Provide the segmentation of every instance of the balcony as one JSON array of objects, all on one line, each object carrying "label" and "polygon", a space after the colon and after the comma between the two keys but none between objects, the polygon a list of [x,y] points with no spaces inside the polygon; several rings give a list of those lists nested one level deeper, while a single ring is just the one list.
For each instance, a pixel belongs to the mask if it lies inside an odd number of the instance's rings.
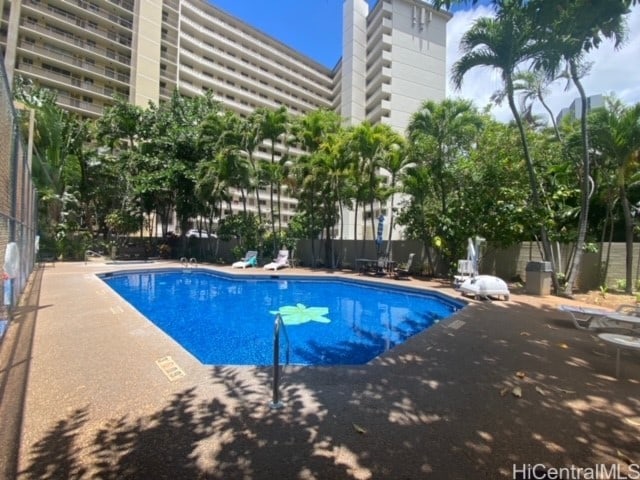
[{"label": "balcony", "polygon": [[[262,62],[270,56],[274,58],[274,62],[282,68],[289,70],[292,76],[297,76],[306,82],[311,82],[320,85],[327,85],[330,81],[330,76],[328,71],[325,76],[316,69],[308,65],[302,60],[298,61],[294,61],[291,54],[285,54],[273,46],[260,40],[261,32],[256,32],[255,36],[247,34],[234,26],[219,19],[196,7],[186,0],[183,4],[182,19],[187,20],[188,13],[194,13],[202,22],[197,26],[212,36],[212,30],[204,28],[203,23],[207,23],[215,26],[219,31],[223,32],[232,38],[241,38],[256,44],[257,48],[265,51],[267,53],[259,54],[247,49],[236,43],[233,44],[238,51],[248,55],[252,55]],[[215,39],[219,41],[224,40],[224,36],[218,34]],[[304,55],[299,54],[302,58],[307,59]],[[307,75],[301,75],[302,70]],[[289,68],[284,66],[289,64]],[[196,22],[189,20],[195,24]]]},{"label": "balcony", "polygon": [[60,92],[57,97],[56,102],[59,105],[80,114],[94,118],[102,116],[104,113],[104,107],[87,102],[72,98]]},{"label": "balcony", "polygon": [[[196,54],[183,49],[180,54],[189,58],[211,71],[215,69],[217,73],[226,78],[232,78],[236,83],[247,86],[257,92],[261,92],[271,98],[278,99],[284,104],[291,104],[301,111],[306,111],[328,106],[328,91],[324,97],[318,97],[307,91],[271,76],[267,73],[251,67],[234,57],[220,50],[205,50],[205,45],[194,37],[183,34],[183,38],[191,44],[212,56],[220,64],[213,64]],[[249,77],[241,75],[239,71],[248,71],[254,76],[268,76],[269,80],[266,85]],[[276,81],[281,87],[280,91],[273,86]],[[233,65],[236,71],[232,71],[227,65]],[[247,92],[246,95],[255,95]],[[296,99],[293,95],[297,95]]]},{"label": "balcony", "polygon": [[85,82],[78,76],[70,76],[47,69],[23,63],[15,70],[21,73],[27,73],[43,80],[52,81],[62,87],[72,87],[79,93],[90,93],[94,95],[102,96],[104,100],[110,100],[113,94],[120,91],[118,89],[108,86],[100,86]]},{"label": "balcony", "polygon": [[110,79],[116,81],[125,87],[129,87],[129,76],[120,74],[116,75],[112,70],[108,73],[104,66],[97,65],[86,61],[81,57],[73,56],[60,53],[44,46],[35,45],[21,40],[18,45],[18,51],[24,53],[29,53],[50,60],[57,61],[62,65],[71,70],[84,75],[88,72],[98,75],[104,80]]},{"label": "balcony", "polygon": [[55,31],[50,28],[25,20],[21,23],[25,30],[44,35],[52,40],[56,40],[63,43],[67,47],[71,47],[79,54],[89,51],[98,55],[104,59],[114,60],[121,64],[124,68],[129,68],[129,64],[124,62],[124,60],[130,61],[130,57],[125,57],[121,55],[116,55],[115,51],[110,51],[105,48],[85,42],[85,40],[70,34]]},{"label": "balcony", "polygon": [[46,9],[42,8],[31,8],[25,3],[25,10],[30,11],[36,14],[44,15],[46,20],[52,21],[51,23],[60,25],[64,29],[68,29],[80,38],[87,36],[87,31],[91,34],[113,43],[115,45],[123,46],[130,49],[131,45],[131,29],[121,29],[119,33],[114,30],[109,30],[98,26],[97,22],[92,22],[57,8],[48,5]]}]

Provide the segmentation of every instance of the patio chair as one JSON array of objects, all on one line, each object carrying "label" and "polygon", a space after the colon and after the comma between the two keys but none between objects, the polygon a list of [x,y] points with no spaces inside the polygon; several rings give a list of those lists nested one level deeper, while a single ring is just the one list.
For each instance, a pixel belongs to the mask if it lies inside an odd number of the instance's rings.
[{"label": "patio chair", "polygon": [[379,256],[377,262],[374,267],[374,273],[377,275],[383,275],[386,273],[388,266],[388,257],[385,255],[381,256]]},{"label": "patio chair", "polygon": [[247,267],[253,267],[257,265],[257,251],[247,251],[244,257],[238,261],[237,261],[232,264],[232,268],[241,268],[245,269]]},{"label": "patio chair", "polygon": [[406,264],[398,266],[394,271],[395,279],[401,278],[405,278],[410,276],[410,271],[415,253],[410,253],[407,260]]},{"label": "patio chair", "polygon": [[264,269],[268,270],[270,269],[275,271],[281,268],[289,267],[289,250],[280,250],[277,257],[274,261],[269,263],[264,266]]}]

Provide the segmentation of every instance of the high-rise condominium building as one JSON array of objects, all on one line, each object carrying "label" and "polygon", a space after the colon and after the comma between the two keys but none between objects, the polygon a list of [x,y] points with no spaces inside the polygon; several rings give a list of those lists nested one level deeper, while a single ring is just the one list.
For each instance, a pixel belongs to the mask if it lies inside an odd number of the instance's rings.
[{"label": "high-rise condominium building", "polygon": [[[403,133],[410,118],[424,100],[441,100],[445,97],[446,26],[451,14],[435,10],[422,0],[379,0],[371,10],[366,0],[344,0],[342,57],[331,70],[257,29],[215,7],[215,0],[210,3],[197,0],[0,0],[0,45],[9,79],[19,75],[57,92],[59,105],[84,117],[99,117],[118,94],[143,107],[168,100],[176,88],[182,95],[194,96],[209,91],[226,107],[246,116],[257,107],[276,108],[284,105],[291,114],[303,114],[319,108],[334,109],[350,125],[365,121],[385,123]],[[296,201],[290,198],[283,201],[281,216],[286,223],[295,211]],[[268,159],[266,144],[257,156]],[[357,221],[352,214],[346,223]]]},{"label": "high-rise condominium building", "polygon": [[[556,118],[556,122],[560,123],[565,117],[569,117],[575,120],[580,120],[582,117],[582,103],[581,98],[578,97],[573,100],[571,104],[560,111]],[[587,97],[587,113],[591,112],[593,109],[600,108],[605,106],[605,101],[602,94],[598,94]]]}]

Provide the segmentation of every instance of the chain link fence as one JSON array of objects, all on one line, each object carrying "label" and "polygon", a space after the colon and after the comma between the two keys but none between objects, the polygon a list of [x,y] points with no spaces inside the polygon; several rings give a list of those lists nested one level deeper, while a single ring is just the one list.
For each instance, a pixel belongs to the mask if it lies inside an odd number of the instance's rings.
[{"label": "chain link fence", "polygon": [[[33,182],[29,157],[20,132],[20,117],[15,109],[4,66],[4,59],[0,54],[0,130],[2,137],[0,144],[0,261],[3,261],[0,299],[0,338],[2,338],[12,308],[17,302],[35,265],[37,229],[36,191]],[[30,112],[25,112],[27,120]]]}]

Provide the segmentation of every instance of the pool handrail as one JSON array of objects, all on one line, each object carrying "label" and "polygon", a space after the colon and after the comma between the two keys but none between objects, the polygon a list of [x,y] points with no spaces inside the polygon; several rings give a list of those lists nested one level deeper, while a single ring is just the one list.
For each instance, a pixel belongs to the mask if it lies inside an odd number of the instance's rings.
[{"label": "pool handrail", "polygon": [[279,392],[280,372],[280,329],[281,327],[285,337],[287,347],[286,350],[286,360],[285,365],[289,365],[290,353],[290,345],[288,335],[280,313],[277,313],[274,321],[273,362],[273,377],[272,400],[269,405],[273,409],[278,409],[283,407],[284,405],[280,398]]}]

